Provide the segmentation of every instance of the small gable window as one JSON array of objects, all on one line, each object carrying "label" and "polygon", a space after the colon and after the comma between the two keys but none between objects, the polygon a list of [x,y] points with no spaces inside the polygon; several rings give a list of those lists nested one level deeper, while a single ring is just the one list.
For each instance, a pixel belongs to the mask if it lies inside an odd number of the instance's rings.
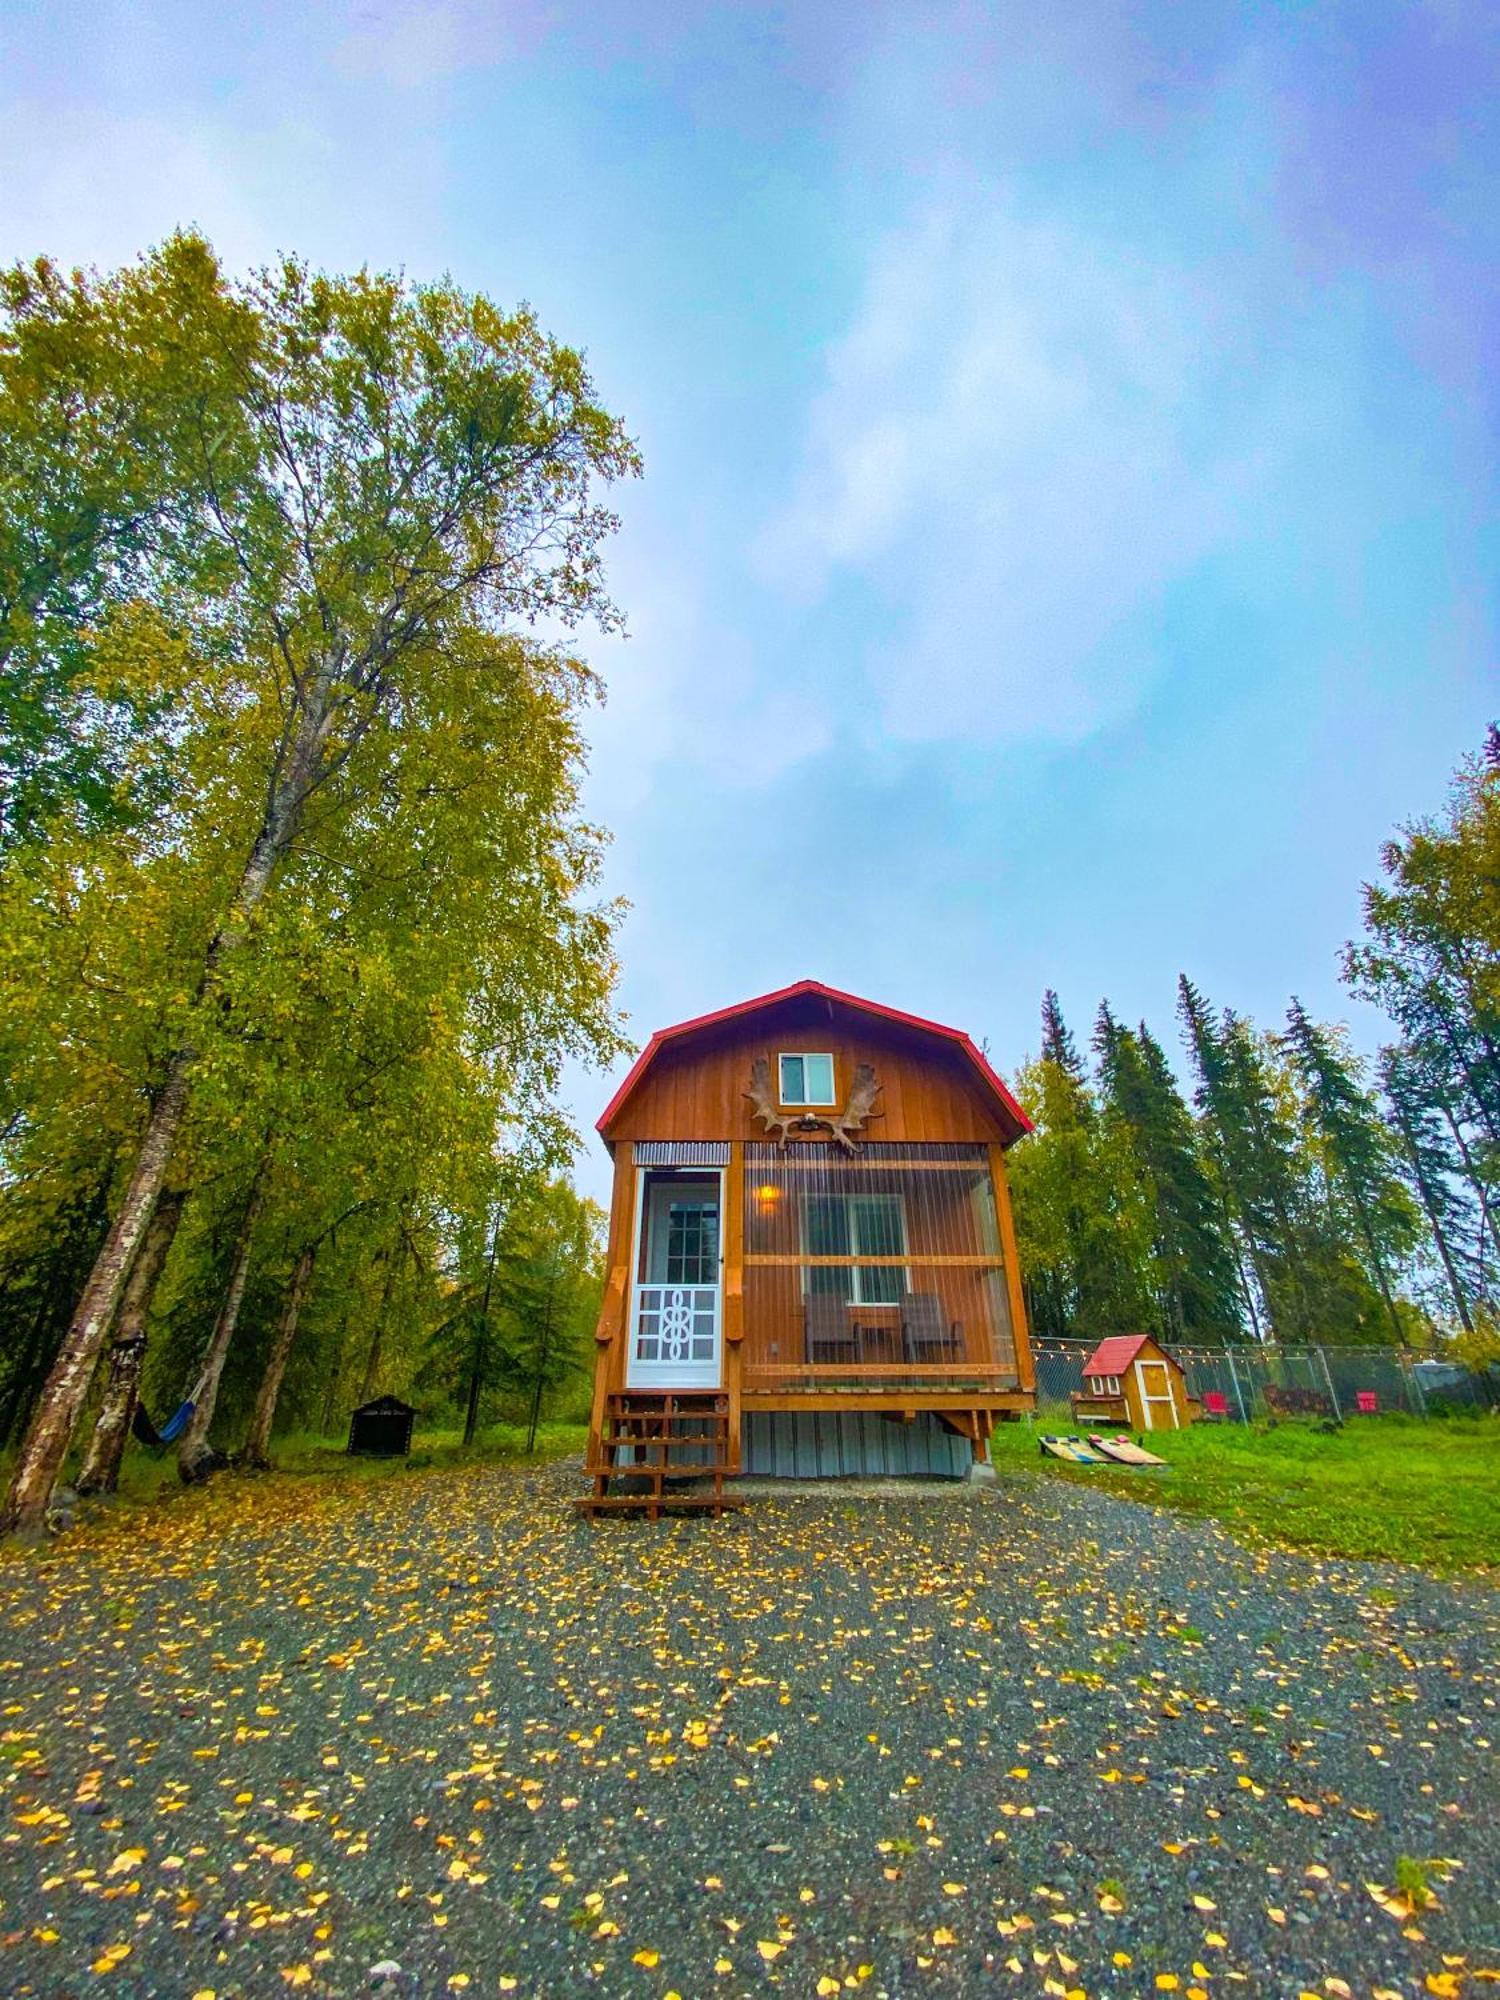
[{"label": "small gable window", "polygon": [[818,1053],[799,1053],[779,1055],[779,1078],[780,1102],[784,1105],[804,1105],[825,1106],[835,1103],[833,1055]]}]

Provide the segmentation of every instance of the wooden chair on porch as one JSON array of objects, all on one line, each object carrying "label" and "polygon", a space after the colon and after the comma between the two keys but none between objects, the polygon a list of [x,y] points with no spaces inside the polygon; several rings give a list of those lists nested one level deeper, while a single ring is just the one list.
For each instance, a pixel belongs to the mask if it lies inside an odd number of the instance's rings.
[{"label": "wooden chair on porch", "polygon": [[856,1330],[849,1317],[845,1301],[839,1295],[809,1292],[804,1301],[805,1358],[810,1365],[825,1362],[855,1361],[859,1358],[860,1346]]},{"label": "wooden chair on porch", "polygon": [[904,1295],[901,1304],[902,1339],[905,1358],[913,1363],[962,1359],[963,1345],[961,1323],[946,1317],[939,1297],[936,1293],[911,1292]]}]

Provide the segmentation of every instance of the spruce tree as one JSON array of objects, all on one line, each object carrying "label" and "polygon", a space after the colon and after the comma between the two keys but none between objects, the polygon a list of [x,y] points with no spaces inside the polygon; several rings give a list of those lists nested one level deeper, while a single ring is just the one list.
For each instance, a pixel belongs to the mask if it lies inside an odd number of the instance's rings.
[{"label": "spruce tree", "polygon": [[1096,1036],[1105,1113],[1124,1127],[1149,1192],[1153,1220],[1155,1284],[1161,1307],[1160,1331],[1169,1339],[1220,1342],[1242,1338],[1235,1255],[1219,1199],[1201,1153],[1197,1130],[1162,1049],[1143,1021],[1134,1032],[1116,1023],[1106,1003],[1101,1006]]},{"label": "spruce tree", "polygon": [[1101,1119],[1090,1081],[1053,991],[1043,999],[1043,1055],[1021,1073],[1023,1100],[1038,1129],[1015,1157],[1012,1173],[1022,1268],[1037,1332],[1094,1337],[1135,1328],[1151,1316],[1149,1213],[1133,1158],[1118,1133]]},{"label": "spruce tree", "polygon": [[1044,994],[1042,1006],[1042,1060],[1056,1064],[1082,1091],[1085,1084],[1084,1067],[1073,1037],[1063,1018],[1057,993],[1049,987]]},{"label": "spruce tree", "polygon": [[1344,1206],[1367,1259],[1367,1273],[1378,1289],[1397,1344],[1405,1344],[1406,1336],[1393,1291],[1394,1274],[1415,1243],[1416,1221],[1411,1202],[1395,1174],[1392,1137],[1371,1095],[1364,1089],[1355,1061],[1341,1049],[1334,1033],[1312,1021],[1295,997],[1288,1010],[1286,1044],[1303,1089],[1308,1118],[1321,1150],[1323,1165],[1332,1196]]},{"label": "spruce tree", "polygon": [[1200,1077],[1196,1098],[1207,1124],[1224,1189],[1275,1333],[1301,1341],[1316,1337],[1307,1273],[1308,1252],[1299,1212],[1303,1206],[1296,1131],[1278,1101],[1262,1048],[1249,1022],[1226,1009],[1218,1021],[1185,975],[1179,981],[1179,1003],[1187,1039]]}]

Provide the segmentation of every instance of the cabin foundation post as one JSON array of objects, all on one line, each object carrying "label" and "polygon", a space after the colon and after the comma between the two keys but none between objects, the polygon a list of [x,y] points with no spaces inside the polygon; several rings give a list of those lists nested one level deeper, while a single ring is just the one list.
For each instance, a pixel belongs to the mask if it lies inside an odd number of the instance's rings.
[{"label": "cabin foundation post", "polygon": [[1015,1232],[1002,1146],[992,1143],[988,1148],[993,1188],[1000,1234],[1002,1259],[1009,1306],[1018,1385],[1023,1392],[1035,1394],[1035,1375]]},{"label": "cabin foundation post", "polygon": [[731,1141],[724,1183],[724,1283],[722,1304],[724,1347],[724,1380],[729,1399],[728,1464],[731,1471],[737,1472],[742,1464],[741,1437],[741,1391],[745,1326],[744,1303],[744,1203],[745,1177],[743,1141]]}]

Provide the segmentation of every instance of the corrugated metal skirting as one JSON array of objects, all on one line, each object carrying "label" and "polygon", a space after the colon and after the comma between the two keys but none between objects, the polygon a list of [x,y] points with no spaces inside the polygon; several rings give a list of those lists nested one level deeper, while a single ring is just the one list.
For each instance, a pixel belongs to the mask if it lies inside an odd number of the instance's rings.
[{"label": "corrugated metal skirting", "polygon": [[919,1475],[964,1478],[973,1459],[970,1441],[951,1432],[928,1412],[908,1423],[862,1412],[745,1412],[742,1425],[742,1466],[747,1474],[794,1478]]}]

